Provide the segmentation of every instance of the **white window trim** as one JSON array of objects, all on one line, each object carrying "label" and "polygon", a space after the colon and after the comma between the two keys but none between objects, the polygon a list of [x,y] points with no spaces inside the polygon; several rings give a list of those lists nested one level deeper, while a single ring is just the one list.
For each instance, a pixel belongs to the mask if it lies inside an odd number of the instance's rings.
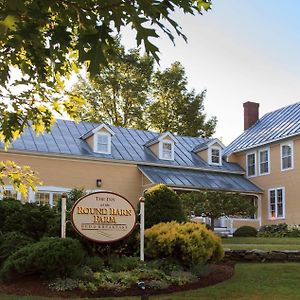
[{"label": "white window trim", "polygon": [[[290,142],[287,142],[280,144],[280,155],[281,167],[281,171],[286,171],[294,169],[294,145],[293,141],[288,141]],[[283,169],[282,159],[283,157],[282,158],[283,153],[282,152],[282,147],[285,146],[290,146],[291,148],[291,166],[292,167]]]},{"label": "white window trim", "polygon": [[[164,160],[174,161],[174,141],[170,140],[163,140],[159,142],[159,159]],[[171,158],[167,158],[163,157],[163,144],[170,144],[171,146]]]},{"label": "white window trim", "polygon": [[[286,199],[285,194],[285,187],[274,187],[276,188],[272,188],[268,189],[268,219],[271,220],[281,220],[285,219],[285,203]],[[282,194],[283,212],[283,216],[281,217],[277,217],[277,190],[280,190],[278,189],[282,189]],[[270,193],[271,191],[275,191],[275,211],[276,217],[274,218],[272,218],[270,207]]]},{"label": "white window trim", "polygon": [[[211,166],[212,165],[222,166],[222,148],[218,146],[210,146],[208,149],[208,162]],[[218,150],[219,150],[220,155],[219,158],[219,162],[217,163],[212,162],[212,151],[213,149]]]},{"label": "white window trim", "polygon": [[[249,178],[256,177],[257,175],[257,154],[255,150],[254,152],[250,152],[246,154],[246,169],[247,177]],[[251,155],[254,154],[255,164],[254,166],[255,172],[253,175],[249,175],[248,172],[248,156]]]},{"label": "white window trim", "polygon": [[[258,153],[258,172],[259,176],[269,175],[271,171],[271,161],[270,152],[270,148],[268,147],[269,148],[264,148],[259,150]],[[268,172],[264,173],[261,173],[260,166],[261,162],[260,157],[260,153],[266,151],[268,152]]]},{"label": "white window trim", "polygon": [[[49,192],[49,204],[52,209],[53,206],[53,193],[67,193],[71,191],[71,188],[58,187],[54,186],[38,186],[37,188],[37,192]],[[34,203],[35,201],[35,192],[31,189],[29,190],[28,201],[30,203]]]},{"label": "white window trim", "polygon": [[[93,139],[94,137],[93,143],[94,141],[94,152],[98,153],[107,154],[111,154],[111,134],[107,132],[98,132],[94,134]],[[102,151],[98,150],[98,136],[100,135],[104,136],[104,135],[108,137],[108,151]]]}]

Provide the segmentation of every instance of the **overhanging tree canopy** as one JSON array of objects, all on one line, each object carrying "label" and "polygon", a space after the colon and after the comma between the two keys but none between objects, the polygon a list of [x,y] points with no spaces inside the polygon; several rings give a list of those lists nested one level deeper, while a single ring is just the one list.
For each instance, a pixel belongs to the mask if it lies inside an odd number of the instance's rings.
[{"label": "overhanging tree canopy", "polygon": [[[19,135],[30,120],[37,133],[50,128],[54,121],[52,110],[60,113],[65,110],[72,118],[76,116],[77,107],[82,104],[81,99],[75,95],[70,95],[66,98],[62,97],[62,93],[65,89],[63,77],[67,77],[77,68],[76,64],[86,63],[89,73],[93,76],[99,73],[99,64],[105,64],[108,58],[115,55],[115,41],[113,37],[120,31],[123,26],[130,26],[135,30],[137,45],[144,44],[146,52],[158,59],[159,50],[152,40],[158,37],[160,31],[174,41],[174,33],[186,39],[179,24],[173,19],[174,10],[180,10],[187,14],[195,14],[210,8],[211,0],[170,0],[166,1],[158,0],[51,0],[0,0],[0,95],[1,99],[0,108],[0,130],[3,140],[7,142]],[[13,75],[16,70],[21,71],[16,81]]]}]

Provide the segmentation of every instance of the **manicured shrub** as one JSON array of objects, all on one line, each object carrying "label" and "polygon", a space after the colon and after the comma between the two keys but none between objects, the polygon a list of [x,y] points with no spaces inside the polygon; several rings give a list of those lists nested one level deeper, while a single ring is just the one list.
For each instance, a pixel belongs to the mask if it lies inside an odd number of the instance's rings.
[{"label": "manicured shrub", "polygon": [[234,232],[234,236],[237,237],[256,237],[258,232],[257,229],[251,226],[241,226]]},{"label": "manicured shrub", "polygon": [[204,225],[195,223],[188,223],[182,224],[175,222],[170,222],[168,223],[160,223],[145,231],[145,254],[150,258],[168,258],[172,257],[182,262],[186,266],[191,266],[195,264],[203,264],[209,261],[214,262],[221,260],[224,254],[220,238],[218,237],[212,232],[206,229]]},{"label": "manicured shrub", "polygon": [[289,225],[288,228],[288,232],[287,236],[290,237],[300,237],[300,226],[298,225]]},{"label": "manicured shrub", "polygon": [[0,201],[0,231],[4,233],[14,231],[19,232],[36,240],[38,240],[48,233],[50,224],[58,215],[56,211],[51,209],[49,206],[40,206],[36,204],[30,203],[23,204],[19,201],[13,200],[9,200],[5,201]]},{"label": "manicured shrub", "polygon": [[141,262],[139,258],[137,257],[130,257],[124,256],[122,257],[112,256],[109,262],[109,266],[113,271],[118,272],[125,271],[129,271],[134,269],[141,265]]},{"label": "manicured shrub", "polygon": [[279,224],[265,225],[260,228],[258,234],[259,237],[285,237],[287,236],[289,231],[288,226],[286,223],[281,223]]},{"label": "manicured shrub", "polygon": [[104,261],[101,257],[97,256],[87,256],[85,260],[84,265],[88,267],[94,272],[101,272],[103,270],[104,266]]},{"label": "manicured shrub", "polygon": [[154,225],[163,222],[167,222],[174,221],[181,222],[186,220],[185,214],[182,208],[181,202],[178,195],[170,188],[162,184],[154,186],[145,193],[145,227],[149,228]]},{"label": "manicured shrub", "polygon": [[28,245],[33,243],[33,239],[18,232],[9,232],[0,236],[0,265],[12,254],[21,248]]},{"label": "manicured shrub", "polygon": [[4,225],[7,219],[13,214],[19,212],[22,208],[22,203],[19,201],[11,198],[7,198],[0,201],[0,231],[2,232],[13,231],[16,229],[7,230],[5,227],[4,229]]},{"label": "manicured shrub", "polygon": [[23,247],[10,256],[4,263],[0,273],[0,278],[5,281],[9,281],[13,279],[17,276],[22,276],[35,274],[36,275],[40,275],[47,278],[62,277],[71,274],[72,270],[82,263],[84,252],[79,241],[68,238],[63,239],[59,238],[45,238],[40,241],[30,245]]}]

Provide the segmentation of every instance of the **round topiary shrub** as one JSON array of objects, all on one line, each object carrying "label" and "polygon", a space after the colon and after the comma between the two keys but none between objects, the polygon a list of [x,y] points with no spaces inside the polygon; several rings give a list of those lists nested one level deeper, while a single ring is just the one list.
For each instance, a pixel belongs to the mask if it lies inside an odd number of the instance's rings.
[{"label": "round topiary shrub", "polygon": [[4,263],[0,273],[0,280],[9,281],[13,279],[17,276],[32,275],[40,275],[48,278],[63,277],[71,274],[73,270],[81,264],[85,254],[79,241],[69,238],[61,239],[63,238],[45,238],[40,241],[23,247],[10,256]]},{"label": "round topiary shrub", "polygon": [[224,257],[224,252],[221,243],[221,239],[212,232],[207,229],[204,225],[190,222],[183,224],[175,222],[169,222],[167,223],[160,223],[145,231],[145,254],[150,258],[156,259],[159,258],[174,258],[181,262],[183,265],[188,266],[207,263],[208,261],[213,262],[219,261]]},{"label": "round topiary shrub", "polygon": [[149,228],[154,225],[163,222],[167,222],[174,221],[181,222],[186,220],[186,218],[178,195],[170,188],[165,185],[160,184],[155,186],[148,190],[145,194],[145,227]]},{"label": "round topiary shrub", "polygon": [[25,235],[18,232],[9,232],[0,236],[0,265],[12,254],[21,248],[28,245],[29,244],[31,244],[35,241],[29,237]]},{"label": "round topiary shrub", "polygon": [[257,229],[251,226],[241,226],[234,232],[234,236],[237,237],[256,237],[258,232]]}]

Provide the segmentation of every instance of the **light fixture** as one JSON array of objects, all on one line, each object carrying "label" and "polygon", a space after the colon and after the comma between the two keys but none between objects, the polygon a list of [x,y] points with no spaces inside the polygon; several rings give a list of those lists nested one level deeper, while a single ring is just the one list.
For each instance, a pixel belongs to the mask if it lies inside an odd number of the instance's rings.
[{"label": "light fixture", "polygon": [[96,185],[97,187],[101,187],[102,185],[102,180],[100,179],[96,179]]}]

